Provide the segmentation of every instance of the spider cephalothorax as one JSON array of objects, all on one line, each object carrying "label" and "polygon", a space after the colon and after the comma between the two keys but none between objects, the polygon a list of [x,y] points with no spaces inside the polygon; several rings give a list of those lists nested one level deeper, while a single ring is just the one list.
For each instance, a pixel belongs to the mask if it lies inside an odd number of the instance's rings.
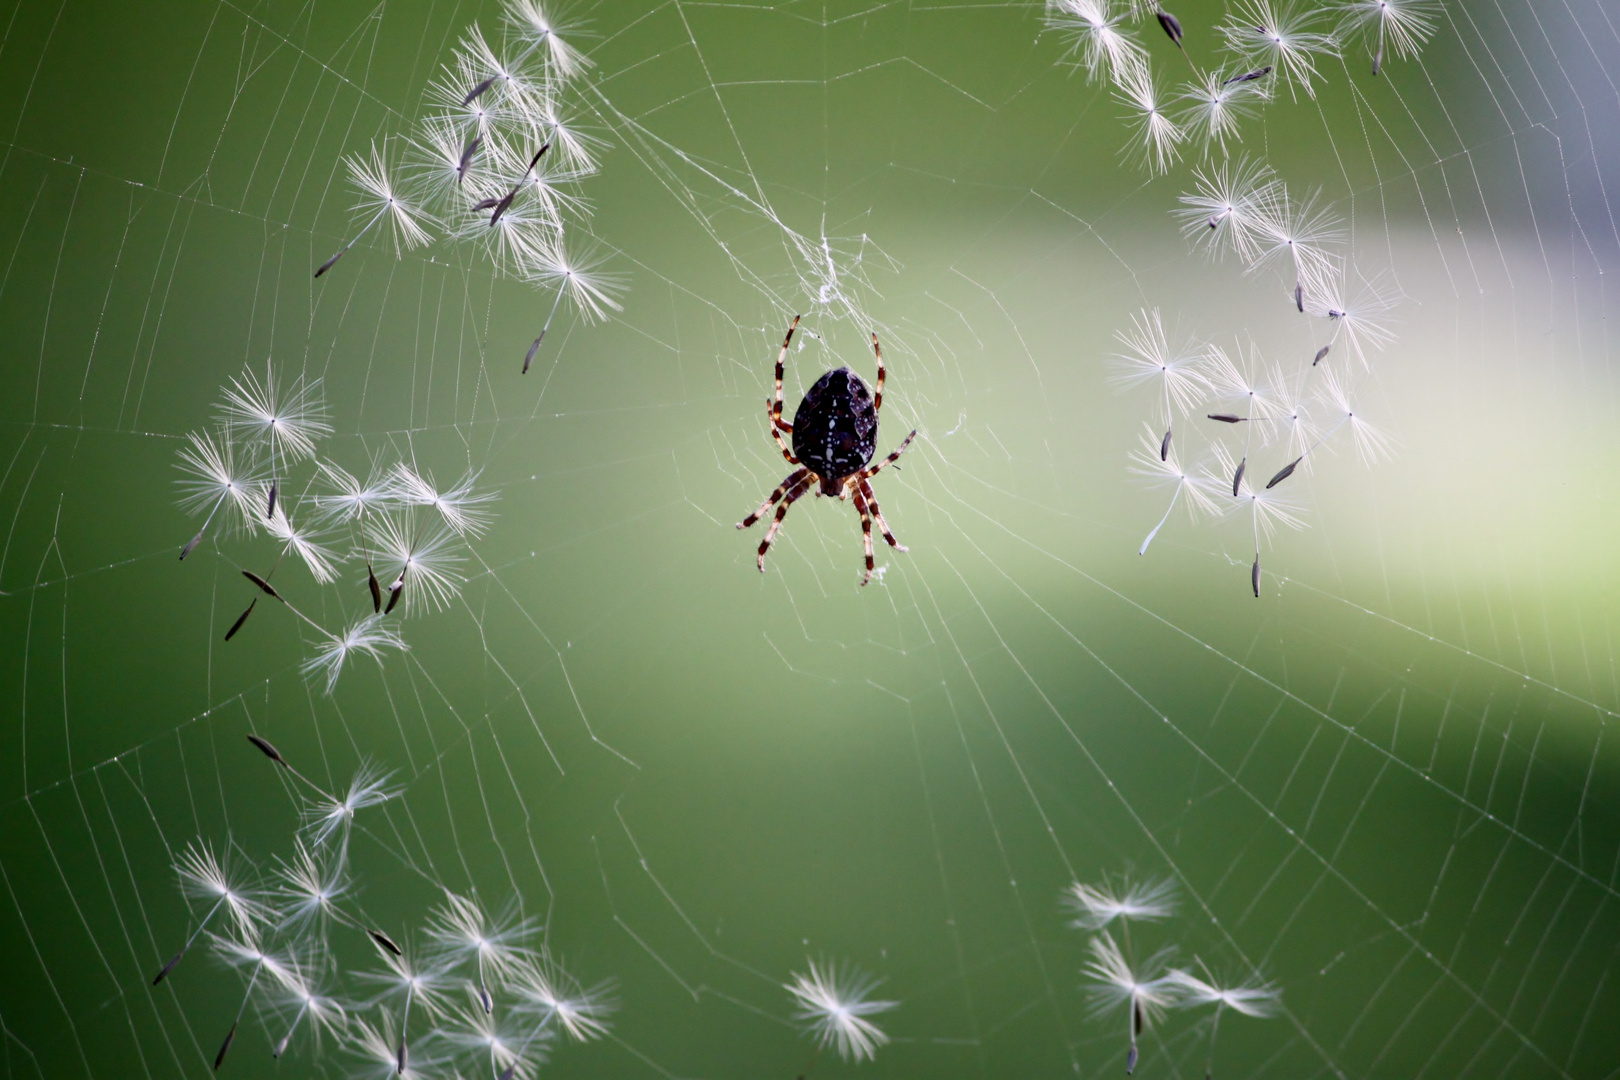
[{"label": "spider cephalothorax", "polygon": [[[852,500],[861,518],[866,569],[861,585],[870,580],[875,564],[871,530],[874,519],[887,542],[898,551],[905,551],[885,523],[868,480],[899,457],[917,434],[914,429],[898,448],[875,466],[869,465],[875,450],[885,371],[876,333],[871,336],[879,370],[875,390],[869,392],[865,383],[847,367],[824,373],[803,397],[791,424],[782,419],[782,383],[786,356],[799,319],[795,318],[788,330],[775,367],[775,396],[767,401],[770,430],[786,460],[796,467],[756,511],[736,525],[740,529],[751,526],[777,504],[776,514],[758,550],[758,568],[763,572],[765,559],[790,505],[817,484],[817,494]],[[781,437],[784,431],[792,436],[792,450]]]}]

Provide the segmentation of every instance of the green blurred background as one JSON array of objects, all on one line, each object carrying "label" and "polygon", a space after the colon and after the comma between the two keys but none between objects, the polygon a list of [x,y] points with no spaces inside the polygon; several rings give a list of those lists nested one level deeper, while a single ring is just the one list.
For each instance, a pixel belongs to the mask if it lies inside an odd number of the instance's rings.
[{"label": "green blurred background", "polygon": [[[262,866],[289,852],[297,815],[247,730],[336,785],[365,757],[396,770],[406,795],[372,820],[355,853],[368,910],[394,927],[417,926],[440,887],[521,901],[571,967],[619,982],[614,1041],[559,1051],[552,1075],[794,1077],[808,1056],[780,984],[809,957],[845,957],[883,978],[892,1045],[859,1068],[822,1058],[816,1076],[1114,1076],[1124,1063],[1120,1018],[1090,1019],[1080,976],[1086,945],[1058,902],[1065,885],[1127,871],[1181,882],[1181,914],[1141,937],[1236,975],[1257,968],[1283,988],[1283,1017],[1222,1022],[1217,1076],[1607,1076],[1620,1064],[1617,892],[1616,644],[1614,297],[1615,34],[1597,3],[1549,13],[1445,3],[1430,47],[1375,81],[1353,47],[1316,99],[1277,100],[1244,128],[1244,149],[1345,213],[1358,264],[1391,269],[1404,292],[1394,344],[1358,382],[1367,413],[1399,442],[1394,459],[1367,469],[1342,450],[1301,483],[1310,525],[1267,550],[1263,598],[1249,596],[1246,527],[1173,518],[1145,558],[1135,552],[1165,504],[1126,469],[1151,404],[1107,383],[1113,336],[1143,306],[1208,339],[1246,338],[1289,365],[1315,349],[1280,280],[1200,258],[1169,218],[1192,165],[1151,180],[1118,154],[1128,135],[1111,94],[1068,71],[1034,4],[685,4],[580,6],[605,154],[590,226],[630,285],[623,315],[595,328],[562,319],[527,377],[517,367],[550,299],[444,244],[404,256],[363,244],[318,283],[309,274],[354,227],[339,158],[407,130],[427,81],[469,22],[495,29],[497,7],[479,3],[117,5],[19,0],[0,46],[0,525],[0,957],[0,1061],[11,1076],[204,1075],[236,1005],[238,975],[196,960],[156,993],[147,982],[189,926],[170,863],[194,838],[233,843]],[[223,382],[266,358],[325,378],[337,455],[357,470],[381,447],[482,474],[501,499],[462,605],[408,624],[409,656],[355,668],[328,700],[300,676],[301,628],[269,611],[227,648],[218,639],[248,596],[236,569],[269,541],[173,557],[196,526],[173,507],[179,440],[209,422]],[[759,416],[783,325],[812,301],[782,228],[863,254],[863,308],[884,334],[890,374],[880,451],[917,426],[919,441],[877,490],[908,555],[878,549],[883,576],[859,589],[859,529],[848,505],[800,502],[762,578],[737,522],[785,471]],[[790,372],[790,397],[836,362],[869,371],[862,324],[815,314]],[[1208,1018],[1182,1013],[1147,1035],[1141,1076],[1200,1076]],[[225,1067],[240,1076],[343,1069],[335,1048],[274,1063],[255,1028]],[[1189,1],[1175,9],[1201,62],[1224,5]],[[360,600],[289,577],[333,623]],[[1150,21],[1142,30],[1158,65],[1179,64]]]}]

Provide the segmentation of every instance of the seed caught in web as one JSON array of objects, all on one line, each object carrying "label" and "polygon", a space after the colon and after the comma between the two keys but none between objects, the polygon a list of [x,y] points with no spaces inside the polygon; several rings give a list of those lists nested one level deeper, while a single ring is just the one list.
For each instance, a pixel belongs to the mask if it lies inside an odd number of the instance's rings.
[{"label": "seed caught in web", "polygon": [[368,561],[368,585],[374,604],[374,613],[380,613],[382,608],[382,597],[380,585],[371,566]]},{"label": "seed caught in web", "polygon": [[507,209],[509,209],[520,188],[515,188],[495,203],[493,213],[489,223],[492,228],[496,225]]},{"label": "seed caught in web", "polygon": [[1259,556],[1257,555],[1252,568],[1251,575],[1251,582],[1253,591],[1255,598],[1259,598],[1260,594],[1260,576],[1261,574]]},{"label": "seed caught in web", "polygon": [[183,547],[179,557],[182,562],[203,539],[204,531],[199,529],[199,532]]},{"label": "seed caught in web", "polygon": [[1312,365],[1313,367],[1320,363],[1329,353],[1331,345],[1325,345],[1316,352]]},{"label": "seed caught in web", "polygon": [[275,747],[265,739],[249,732],[245,738],[272,761],[285,767],[289,767],[288,764]]},{"label": "seed caught in web", "polygon": [[243,576],[260,588],[262,592],[278,600],[282,599],[274,588],[266,579],[249,570],[244,569],[242,572]]},{"label": "seed caught in web", "polygon": [[545,334],[544,329],[539,336],[532,343],[525,357],[521,373],[526,374],[543,341]]},{"label": "seed caught in web", "polygon": [[187,951],[183,949],[170,959],[152,980],[152,985],[157,986],[172,971],[181,960]]},{"label": "seed caught in web", "polygon": [[1222,86],[1255,81],[1268,75],[1272,70],[1272,66],[1268,65],[1255,70],[1231,77],[1223,81]]},{"label": "seed caught in web", "polygon": [[1167,461],[1168,451],[1170,447],[1172,436],[1172,431],[1168,427],[1161,443],[1161,461]]},{"label": "seed caught in web", "polygon": [[1239,464],[1236,469],[1232,486],[1232,493],[1233,497],[1238,497],[1241,483],[1246,470],[1246,456]]},{"label": "seed caught in web", "polygon": [[318,279],[320,277],[334,266],[346,252],[347,248],[339,251],[318,267],[314,273],[314,277]]},{"label": "seed caught in web", "polygon": [[1183,30],[1179,21],[1170,13],[1161,10],[1157,12],[1158,22],[1175,45],[1180,48],[1183,35]]},{"label": "seed caught in web", "polygon": [[222,1064],[234,1040],[238,1025],[234,1022],[231,1028],[224,1040],[217,1054],[213,1065],[214,1071],[218,1071]]},{"label": "seed caught in web", "polygon": [[390,597],[383,614],[388,614],[392,612],[402,596],[406,570],[402,569],[398,579],[389,587]]},{"label": "seed caught in web", "polygon": [[1208,414],[1209,419],[1225,423],[1234,424],[1242,422],[1245,418],[1232,414],[1223,413],[1219,414]]},{"label": "seed caught in web", "polygon": [[480,134],[467,143],[460,157],[456,171],[458,185],[462,182],[471,165],[473,158],[481,146],[483,138]]},{"label": "seed caught in web", "polygon": [[512,203],[540,160],[548,150],[551,144],[548,140],[536,153],[531,160],[526,170],[508,194],[494,204],[494,211],[489,223],[493,228]]},{"label": "seed caught in web", "polygon": [[378,929],[369,929],[368,934],[377,945],[397,957],[402,957],[403,953],[399,946],[392,941],[388,936]]},{"label": "seed caught in web", "polygon": [[1266,486],[1268,490],[1287,478],[1292,474],[1299,463],[1303,460],[1303,455],[1290,463],[1272,477]]},{"label": "seed caught in web", "polygon": [[236,633],[241,629],[256,606],[257,598],[255,598],[248,607],[235,621],[229,629],[224,637],[225,642],[229,642]]}]

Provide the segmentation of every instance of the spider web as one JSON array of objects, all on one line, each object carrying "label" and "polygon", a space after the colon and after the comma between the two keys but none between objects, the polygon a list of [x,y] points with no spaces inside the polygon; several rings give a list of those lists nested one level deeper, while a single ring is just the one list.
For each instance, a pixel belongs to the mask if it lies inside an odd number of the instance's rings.
[{"label": "spider web", "polygon": [[[1433,39],[1372,77],[1362,44],[1326,65],[1315,97],[1280,94],[1242,125],[1242,150],[1341,215],[1356,263],[1395,282],[1394,342],[1355,376],[1365,407],[1398,442],[1393,459],[1364,469],[1343,446],[1290,482],[1308,525],[1265,548],[1261,598],[1250,595],[1248,527],[1176,517],[1137,555],[1166,502],[1129,471],[1148,402],[1110,387],[1108,361],[1135,312],[1156,308],[1176,331],[1303,366],[1324,325],[1295,311],[1289,278],[1201,256],[1172,219],[1199,156],[1152,178],[1118,149],[1132,138],[1113,91],[1071,72],[1037,5],[660,4],[587,9],[585,119],[610,145],[580,226],[630,281],[624,311],[593,327],[564,315],[525,376],[520,364],[551,299],[461,249],[360,243],[320,282],[310,271],[354,233],[341,157],[409,131],[425,88],[467,27],[499,22],[485,5],[193,5],[153,25],[88,7],[27,2],[8,14],[0,64],[10,129],[0,170],[0,303],[7,334],[0,617],[5,619],[2,1059],[13,1076],[206,1074],[247,980],[198,954],[155,990],[150,978],[202,917],[175,889],[174,861],[199,840],[265,872],[291,853],[301,790],[243,740],[256,732],[328,791],[368,759],[391,771],[403,794],[356,816],[352,855],[367,917],[398,935],[418,934],[446,890],[534,919],[535,945],[591,978],[616,978],[619,1008],[605,1043],[556,1047],[547,1071],[639,1076],[798,1075],[809,1055],[783,987],[808,959],[846,959],[881,977],[890,1044],[859,1069],[874,1075],[1114,1075],[1125,1055],[1125,1015],[1092,1016],[1081,970],[1090,954],[1059,900],[1073,881],[1171,878],[1181,899],[1174,918],[1135,930],[1139,946],[1281,988],[1278,1017],[1220,1023],[1217,1076],[1600,1076],[1614,1071],[1617,829],[1614,715],[1611,298],[1620,36],[1602,5],[1438,4]],[[233,377],[266,361],[324,383],[335,453],[362,464],[382,453],[474,472],[500,499],[452,606],[408,622],[409,650],[346,671],[330,698],[299,670],[314,640],[302,623],[266,610],[229,646],[219,640],[251,593],[224,545],[173,558],[195,525],[174,508],[175,455]],[[761,416],[781,332],[799,313],[786,406],[830,366],[870,373],[874,329],[888,365],[879,454],[917,427],[918,441],[874,486],[906,554],[878,548],[879,575],[859,589],[859,526],[849,505],[801,499],[759,576],[739,521],[787,472]],[[1141,1075],[1200,1075],[1213,1035],[1209,1010],[1175,1010],[1142,1036]],[[228,1070],[266,1073],[285,1020],[252,997]],[[364,609],[364,577],[351,564],[309,612],[330,627]],[[344,1035],[298,1046],[293,1065],[335,1075],[364,1067]],[[1189,53],[1210,64],[1222,4],[1178,5]],[[1182,62],[1149,19],[1135,25],[1160,71]],[[338,968],[372,964],[375,948],[334,945]]]}]

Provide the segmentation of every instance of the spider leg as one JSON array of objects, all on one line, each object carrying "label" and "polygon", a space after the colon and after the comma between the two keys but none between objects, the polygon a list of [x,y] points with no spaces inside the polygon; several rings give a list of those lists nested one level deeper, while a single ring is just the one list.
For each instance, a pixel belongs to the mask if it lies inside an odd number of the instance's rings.
[{"label": "spider leg", "polygon": [[793,334],[797,327],[801,317],[797,315],[788,329],[775,366],[775,382],[774,395],[771,412],[772,426],[791,431],[791,425],[785,423],[781,418],[783,405],[782,388],[785,362]]},{"label": "spider leg", "polygon": [[779,504],[772,523],[758,549],[758,567],[763,574],[766,554],[773,543],[789,507],[810,488],[814,478],[807,475],[796,483]]},{"label": "spider leg", "polygon": [[888,544],[897,551],[904,552],[909,549],[897,541],[882,515],[877,499],[868,481],[864,478],[858,481],[859,490],[863,494],[872,516]]},{"label": "spider leg", "polygon": [[909,446],[918,432],[914,429],[900,445],[899,447],[876,465],[862,469],[858,475],[864,480],[873,476],[889,465],[896,461]]},{"label": "spider leg", "polygon": [[792,424],[782,420],[783,400],[782,394],[785,360],[787,356],[793,334],[799,323],[801,316],[796,316],[788,329],[775,366],[773,398],[768,400],[768,414],[772,434],[789,464],[798,465],[798,461],[782,437],[782,432],[792,433]]},{"label": "spider leg", "polygon": [[863,535],[863,544],[865,564],[865,573],[860,584],[863,586],[869,582],[875,569],[874,547],[872,537],[872,519],[868,508],[867,499],[862,495],[863,482],[852,486],[852,493],[855,507],[860,516]]},{"label": "spider leg", "polygon": [[749,515],[735,526],[739,529],[747,528],[762,518],[777,501],[794,486],[805,479],[810,470],[806,468],[800,468],[789,475],[773,492],[757,510]]},{"label": "spider leg", "polygon": [[874,331],[871,338],[877,362],[878,373],[874,393],[874,412],[880,411],[886,372],[877,335]]},{"label": "spider leg", "polygon": [[780,431],[773,425],[772,433],[784,457],[789,464],[797,466],[800,462],[783,439]]}]

